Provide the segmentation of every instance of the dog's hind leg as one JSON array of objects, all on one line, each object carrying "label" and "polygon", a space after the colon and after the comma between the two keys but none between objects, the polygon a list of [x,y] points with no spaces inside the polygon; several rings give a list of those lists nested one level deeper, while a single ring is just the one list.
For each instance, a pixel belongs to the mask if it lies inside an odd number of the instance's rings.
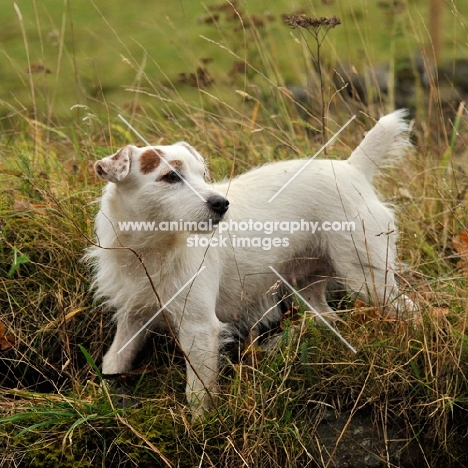
[{"label": "dog's hind leg", "polygon": [[400,292],[395,278],[395,274],[393,268],[387,268],[385,269],[373,267],[367,267],[365,273],[358,274],[356,269],[352,275],[348,274],[346,281],[347,286],[352,290],[358,293],[358,297],[373,304],[384,308],[384,313],[393,318],[411,318],[412,314],[416,311],[416,307],[412,300]]},{"label": "dog's hind leg", "polygon": [[411,313],[415,311],[415,307],[412,301],[400,292],[395,276],[395,243],[392,237],[385,241],[379,236],[365,242],[358,241],[354,243],[349,242],[346,254],[341,251],[341,262],[336,264],[337,275],[339,280],[344,282],[349,289],[357,294],[362,299],[376,306],[387,307],[386,313],[392,316],[399,315],[405,311]]},{"label": "dog's hind leg", "polygon": [[301,295],[313,308],[312,312],[315,312],[332,321],[336,320],[338,318],[336,313],[328,304],[326,299],[327,279],[323,278],[319,278],[298,291]]}]

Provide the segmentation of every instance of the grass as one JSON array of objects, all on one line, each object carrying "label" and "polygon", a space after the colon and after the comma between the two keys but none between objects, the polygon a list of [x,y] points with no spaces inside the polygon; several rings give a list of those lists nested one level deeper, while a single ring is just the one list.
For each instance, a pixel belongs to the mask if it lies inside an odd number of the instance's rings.
[{"label": "grass", "polygon": [[[338,329],[359,352],[354,355],[328,331],[309,320],[304,312],[285,318],[277,346],[253,350],[239,363],[226,362],[221,372],[218,410],[192,425],[184,400],[184,359],[167,337],[154,336],[138,370],[122,379],[139,406],[121,408],[114,383],[102,384],[98,367],[112,337],[111,314],[92,302],[87,272],[80,259],[91,238],[95,201],[102,188],[90,168],[91,162],[130,142],[141,143],[117,116],[122,113],[149,141],[162,144],[186,139],[205,155],[214,178],[229,177],[265,162],[305,156],[320,148],[320,109],[305,101],[297,105],[285,85],[314,83],[306,46],[279,18],[304,6],[311,16],[339,16],[343,24],[330,32],[322,47],[325,73],[345,58],[359,70],[384,61],[395,74],[420,46],[428,44],[427,2],[398,3],[396,10],[362,1],[315,6],[294,1],[239,3],[238,9],[214,10],[195,2],[166,3],[91,2],[81,5],[48,0],[4,8],[7,27],[2,30],[0,169],[0,345],[0,466],[140,466],[345,466],[341,453],[364,457],[351,441],[366,424],[379,442],[366,433],[359,438],[373,441],[367,453],[378,466],[467,466],[464,442],[468,425],[467,251],[467,111],[455,101],[442,99],[439,83],[433,79],[425,90],[418,82],[408,105],[412,107],[414,152],[378,182],[385,199],[395,204],[400,226],[400,257],[409,267],[401,280],[421,309],[421,319],[410,323],[380,317],[378,309],[350,302],[340,306],[344,320]],[[325,100],[329,103],[327,127],[331,135],[356,112],[357,118],[329,149],[329,158],[345,158],[380,111],[392,108],[392,92],[366,104],[348,98],[326,73]],[[448,64],[466,53],[466,6],[445,3],[443,49]],[[189,81],[203,67],[214,83],[195,83]],[[24,73],[33,65],[42,65],[52,73]]]}]

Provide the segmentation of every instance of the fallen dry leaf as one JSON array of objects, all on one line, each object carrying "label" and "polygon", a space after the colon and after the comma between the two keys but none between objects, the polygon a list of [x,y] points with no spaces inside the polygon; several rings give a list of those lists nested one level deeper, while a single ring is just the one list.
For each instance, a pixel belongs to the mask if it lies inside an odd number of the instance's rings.
[{"label": "fallen dry leaf", "polygon": [[372,306],[364,302],[359,299],[356,299],[353,305],[353,310],[354,308],[353,315],[354,319],[359,323],[363,324],[369,321],[382,318],[378,307]]},{"label": "fallen dry leaf", "polygon": [[5,351],[11,348],[15,345],[15,341],[14,337],[9,335],[5,335],[5,326],[1,321],[0,324],[0,351]]},{"label": "fallen dry leaf", "polygon": [[434,307],[430,309],[430,314],[437,319],[445,319],[447,316],[449,312],[449,309],[444,307]]},{"label": "fallen dry leaf", "polygon": [[468,231],[462,231],[459,235],[459,239],[453,239],[452,241],[453,247],[456,252],[461,259],[457,262],[457,267],[461,269],[464,273],[464,274],[468,275]]},{"label": "fallen dry leaf", "polygon": [[283,311],[282,316],[280,322],[280,328],[281,330],[285,330],[286,326],[285,322],[286,320],[290,320],[294,321],[298,318],[298,314],[297,313],[299,310],[299,308],[293,304],[291,304],[289,308],[284,313]]},{"label": "fallen dry leaf", "polygon": [[29,68],[25,70],[27,74],[28,73],[41,73],[50,74],[51,72],[51,70],[43,65],[44,64],[31,64],[31,65]]}]

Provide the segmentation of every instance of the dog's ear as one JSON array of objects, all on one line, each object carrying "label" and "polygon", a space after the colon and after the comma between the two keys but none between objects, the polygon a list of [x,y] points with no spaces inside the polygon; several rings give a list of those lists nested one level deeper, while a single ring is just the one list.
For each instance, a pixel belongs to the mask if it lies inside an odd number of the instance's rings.
[{"label": "dog's ear", "polygon": [[130,171],[132,151],[135,147],[128,145],[121,149],[113,155],[104,158],[96,162],[94,166],[97,175],[106,181],[109,181],[115,183],[122,181],[127,177]]},{"label": "dog's ear", "polygon": [[197,159],[204,164],[204,159],[202,155],[191,146],[191,145],[184,141],[180,141],[175,144],[183,146]]}]

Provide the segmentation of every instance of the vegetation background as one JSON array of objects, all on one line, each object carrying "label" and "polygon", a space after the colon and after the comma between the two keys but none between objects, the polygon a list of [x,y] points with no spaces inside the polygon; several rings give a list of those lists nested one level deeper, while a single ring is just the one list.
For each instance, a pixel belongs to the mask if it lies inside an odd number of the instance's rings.
[{"label": "vegetation background", "polygon": [[[169,466],[327,467],[362,466],[468,466],[466,439],[468,435],[468,356],[467,319],[468,237],[467,228],[468,150],[467,113],[463,103],[468,92],[468,3],[454,0],[365,0],[189,1],[159,2],[111,0],[42,0],[18,1],[2,0],[2,27],[0,31],[0,467]],[[401,282],[421,308],[418,320],[389,320],[377,309],[346,299],[336,304],[344,320],[339,330],[358,350],[356,356],[307,317],[302,306],[284,317],[274,345],[246,348],[240,363],[226,361],[222,373],[218,410],[192,425],[184,401],[184,366],[180,354],[166,337],[155,335],[137,369],[120,381],[141,405],[123,408],[114,395],[117,386],[102,385],[98,366],[112,336],[111,313],[92,301],[86,267],[78,261],[92,240],[92,222],[102,185],[93,174],[92,162],[128,143],[143,143],[118,116],[122,116],[149,141],[158,145],[186,139],[204,155],[214,178],[231,177],[264,162],[307,156],[320,148],[324,128],[331,136],[354,114],[357,118],[328,149],[328,158],[346,158],[378,116],[401,105],[410,108],[414,151],[378,182],[385,200],[397,206],[400,229]],[[316,17],[339,17],[342,24],[322,35],[318,73],[317,44],[308,33],[285,25],[283,15],[295,13]]]}]

